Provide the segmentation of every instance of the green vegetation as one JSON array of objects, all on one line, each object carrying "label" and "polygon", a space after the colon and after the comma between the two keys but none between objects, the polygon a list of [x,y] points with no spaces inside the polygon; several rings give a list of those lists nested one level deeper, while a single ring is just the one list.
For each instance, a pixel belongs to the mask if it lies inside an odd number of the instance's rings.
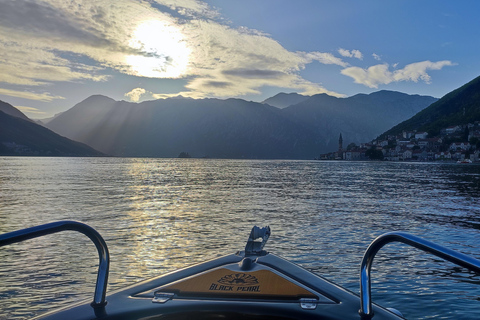
[{"label": "green vegetation", "polygon": [[472,137],[469,142],[472,146],[475,146],[475,148],[480,149],[480,139],[475,137]]},{"label": "green vegetation", "polygon": [[371,148],[365,152],[365,156],[366,156],[371,160],[383,160],[384,158],[383,152],[382,151],[377,149],[374,147]]},{"label": "green vegetation", "polygon": [[384,133],[381,137],[392,135],[397,135],[405,131],[411,131],[415,130],[428,132],[429,137],[438,136],[441,129],[454,125],[465,125],[480,120],[480,77],[477,78],[457,89],[449,93],[439,100],[415,115],[415,116],[401,123]]},{"label": "green vegetation", "polygon": [[349,151],[355,149],[357,147],[355,143],[350,143],[347,147],[347,151]]}]

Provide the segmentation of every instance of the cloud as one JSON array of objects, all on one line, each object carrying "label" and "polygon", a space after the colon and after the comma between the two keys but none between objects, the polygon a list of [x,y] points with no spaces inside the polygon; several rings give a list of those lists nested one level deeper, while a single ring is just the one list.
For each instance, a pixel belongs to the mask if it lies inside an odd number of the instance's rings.
[{"label": "cloud", "polygon": [[381,64],[369,67],[370,68],[365,69],[357,67],[352,67],[346,68],[341,71],[342,74],[353,78],[355,83],[359,83],[371,88],[378,88],[379,85],[393,83],[391,82],[410,81],[417,82],[420,80],[428,84],[431,82],[431,78],[427,71],[432,70],[439,70],[446,66],[451,66],[456,65],[450,61],[446,60],[437,62],[426,61],[409,64],[402,69],[395,70],[393,72],[389,70],[389,64]]},{"label": "cloud", "polygon": [[47,114],[47,113],[40,110],[34,107],[20,106],[14,106],[22,112],[28,114],[43,115]]},{"label": "cloud", "polygon": [[362,60],[363,58],[363,54],[358,50],[351,50],[351,51],[341,48],[337,50],[339,54],[344,57],[355,58]]},{"label": "cloud", "polygon": [[[187,81],[183,94],[192,97],[226,97],[260,93],[260,87],[269,86],[294,89],[304,94],[326,93],[338,96],[342,95],[302,78],[299,74],[309,63],[316,62],[348,67],[347,63],[330,53],[316,52],[290,52],[267,34],[245,27],[233,28],[220,17],[219,13],[205,2],[192,0],[158,0],[154,1],[106,0],[68,2],[63,0],[46,0],[41,2],[30,0],[3,1],[0,13],[0,70],[0,82],[16,86],[47,86],[57,82],[108,81],[113,70],[130,76],[156,78],[181,78]],[[142,98],[137,93],[129,92],[130,99]],[[353,50],[349,53],[357,58],[361,53],[357,50]]]},{"label": "cloud", "polygon": [[297,53],[304,59],[305,64],[313,62],[313,61],[317,61],[323,64],[331,64],[338,65],[344,67],[348,66],[348,63],[345,62],[341,59],[336,57],[330,53],[314,52],[304,53],[306,52],[299,52],[301,53]]},{"label": "cloud", "polygon": [[446,66],[451,66],[456,65],[450,61],[438,61],[440,62],[422,61],[424,62],[413,63],[408,65],[404,68],[400,70],[396,70],[394,73],[394,81],[411,81],[418,82],[420,79],[426,83],[431,83],[431,78],[429,74],[427,74],[427,70],[440,70]]},{"label": "cloud", "polygon": [[227,88],[233,86],[234,84],[230,82],[222,81],[207,81],[205,84],[205,86],[207,86],[218,89],[219,88]]},{"label": "cloud", "polygon": [[284,73],[282,72],[277,71],[273,70],[268,70],[250,69],[240,68],[238,69],[230,70],[226,70],[222,71],[223,74],[229,76],[235,76],[249,78],[258,78],[262,79],[269,78],[278,78],[284,76]]},{"label": "cloud", "polygon": [[362,84],[371,88],[378,88],[378,84],[387,84],[393,81],[392,74],[388,69],[389,68],[388,64],[382,64],[369,67],[368,69],[364,69],[359,67],[350,67],[342,70],[341,73],[354,79],[355,83]]},{"label": "cloud", "polygon": [[[149,1],[111,0],[79,1],[49,0],[40,1],[28,0],[7,1],[1,0],[0,19],[0,83],[5,83],[16,90],[0,89],[0,94],[42,101],[50,101],[64,98],[48,93],[26,92],[25,88],[50,86],[59,82],[109,81],[118,72],[129,76],[154,78],[183,79],[186,84],[183,91],[172,94],[153,93],[137,87],[124,95],[132,101],[139,101],[149,95],[155,98],[181,95],[194,98],[215,97],[239,97],[251,94],[260,94],[261,88],[266,86],[292,89],[307,95],[325,93],[335,96],[343,95],[301,77],[301,72],[312,62],[343,67],[341,73],[352,78],[356,82],[372,88],[393,82],[408,81],[431,83],[429,72],[454,64],[449,61],[426,61],[410,64],[401,69],[385,63],[363,68],[352,66],[341,58],[363,59],[363,54],[358,50],[338,49],[338,56],[328,52],[293,52],[286,49],[269,35],[257,30],[244,27],[234,28],[220,16],[219,12],[203,1],[191,0],[153,0]],[[374,53],[373,58],[380,61],[380,56]]]},{"label": "cloud", "polygon": [[[119,70],[128,70],[125,60],[125,54],[139,51],[128,47],[127,39],[131,31],[131,21],[136,21],[129,14],[146,13],[147,8],[143,5],[126,2],[109,5],[105,2],[67,2],[59,0],[53,0],[40,2],[23,0],[20,1],[3,1],[0,13],[0,44],[2,48],[0,55],[0,82],[16,85],[41,86],[48,85],[55,82],[92,80],[93,81],[105,81],[110,77],[102,73],[106,67],[113,67]],[[138,8],[130,13],[129,9]]]},{"label": "cloud", "polygon": [[64,99],[64,97],[52,95],[51,94],[46,92],[42,93],[29,92],[25,91],[20,91],[0,88],[0,94],[15,97],[27,99],[32,100],[42,101],[46,102],[50,102],[57,99]]},{"label": "cloud", "polygon": [[125,93],[125,97],[128,97],[130,101],[134,102],[138,102],[141,98],[142,96],[146,94],[151,94],[152,93],[142,88],[136,88],[127,93]]},{"label": "cloud", "polygon": [[[183,30],[191,46],[198,49],[192,51],[188,73],[192,76],[186,86],[191,92],[190,97],[218,97],[241,96],[249,94],[260,94],[259,89],[264,86],[291,88],[304,93],[327,93],[338,96],[340,93],[333,92],[317,84],[307,81],[299,76],[298,72],[304,69],[307,64],[316,61],[326,64],[337,64],[343,66],[348,66],[344,62],[328,53],[314,52],[291,52],[282,47],[278,42],[257,31],[246,28],[233,29],[228,26],[207,20],[195,20],[190,22],[190,27]],[[223,84],[220,86],[212,86],[212,84]],[[225,85],[229,83],[235,83],[235,85]]]},{"label": "cloud", "polygon": [[377,54],[373,53],[372,55],[375,60],[380,61],[381,60],[381,56]]},{"label": "cloud", "polygon": [[171,94],[167,94],[159,93],[157,94],[153,93],[152,96],[155,99],[164,99],[178,97],[190,97],[191,93],[192,92],[179,92],[181,93]]},{"label": "cloud", "polygon": [[42,38],[61,39],[72,39],[76,42],[89,43],[93,45],[99,46],[109,41],[104,38],[83,28],[81,24],[71,21],[67,13],[57,8],[53,4],[31,1],[2,1],[2,10],[0,10],[0,18],[3,27],[13,30],[18,34],[34,34]]},{"label": "cloud", "polygon": [[220,15],[218,11],[210,7],[205,3],[201,1],[193,0],[156,0],[157,3],[165,6],[173,10],[178,12],[184,16],[196,17],[205,18],[211,19],[218,18]]},{"label": "cloud", "polygon": [[109,76],[97,74],[103,70],[98,67],[71,61],[52,52],[47,51],[32,47],[28,43],[8,42],[10,43],[3,42],[0,38],[0,45],[4,50],[1,52],[0,67],[2,71],[0,74],[0,82],[16,85],[33,86],[43,86],[53,82],[61,82],[65,81],[69,82],[85,80],[100,81],[108,80]]}]

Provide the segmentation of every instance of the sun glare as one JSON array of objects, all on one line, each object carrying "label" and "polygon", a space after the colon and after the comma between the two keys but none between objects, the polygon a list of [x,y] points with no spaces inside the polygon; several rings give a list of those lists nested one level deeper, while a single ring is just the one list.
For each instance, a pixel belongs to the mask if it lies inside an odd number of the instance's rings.
[{"label": "sun glare", "polygon": [[143,55],[130,55],[126,57],[126,61],[131,67],[135,74],[139,76],[157,78],[178,78],[185,74],[188,66],[190,52],[183,35],[177,27],[158,20],[150,20],[140,24],[135,31],[132,38],[129,43],[130,47],[141,51]]}]

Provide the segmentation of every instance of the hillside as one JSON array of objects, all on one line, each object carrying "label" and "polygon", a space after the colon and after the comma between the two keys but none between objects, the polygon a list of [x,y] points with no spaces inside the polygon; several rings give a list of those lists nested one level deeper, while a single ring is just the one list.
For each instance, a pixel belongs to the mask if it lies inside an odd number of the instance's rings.
[{"label": "hillside", "polygon": [[430,96],[408,95],[403,93],[388,91],[380,91],[368,95],[360,94],[347,98],[337,98],[323,94],[315,95],[300,103],[282,110],[285,116],[295,120],[300,124],[309,126],[318,138],[325,145],[328,152],[338,149],[338,137],[341,132],[346,146],[351,143],[358,144],[372,139],[389,128],[411,117],[437,100]]},{"label": "hillside", "polygon": [[1,111],[9,115],[28,121],[32,121],[29,118],[16,108],[12,106],[12,105],[2,101],[0,101],[0,111]]},{"label": "hillside", "polygon": [[396,135],[404,131],[411,131],[415,130],[428,132],[430,137],[438,135],[441,129],[456,125],[462,125],[474,122],[480,120],[480,77],[478,77],[461,87],[449,93],[436,102],[409,119],[400,123],[384,133],[382,136],[389,135]]},{"label": "hillside", "polygon": [[48,129],[33,122],[10,115],[0,111],[0,155],[19,156],[99,156],[103,154],[86,145],[70,140],[55,133]]}]

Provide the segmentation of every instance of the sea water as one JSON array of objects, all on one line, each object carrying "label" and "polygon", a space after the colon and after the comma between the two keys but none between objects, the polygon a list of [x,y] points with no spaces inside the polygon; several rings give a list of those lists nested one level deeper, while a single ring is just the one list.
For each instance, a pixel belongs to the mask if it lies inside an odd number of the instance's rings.
[{"label": "sea water", "polygon": [[[81,221],[93,227],[103,235],[112,253],[108,291],[180,268],[243,249],[252,226],[270,226],[273,231],[265,248],[355,292],[359,292],[359,264],[368,244],[378,236],[388,231],[405,231],[480,259],[480,166],[431,163],[354,162],[186,159],[74,158],[0,157],[0,233],[64,219]],[[80,300],[93,298],[98,259],[95,247],[85,236],[70,231],[0,248],[0,319],[26,319]],[[480,276],[403,244],[389,244],[379,252],[374,262],[372,291],[374,303],[400,310],[409,319],[478,319],[480,315]]]}]

